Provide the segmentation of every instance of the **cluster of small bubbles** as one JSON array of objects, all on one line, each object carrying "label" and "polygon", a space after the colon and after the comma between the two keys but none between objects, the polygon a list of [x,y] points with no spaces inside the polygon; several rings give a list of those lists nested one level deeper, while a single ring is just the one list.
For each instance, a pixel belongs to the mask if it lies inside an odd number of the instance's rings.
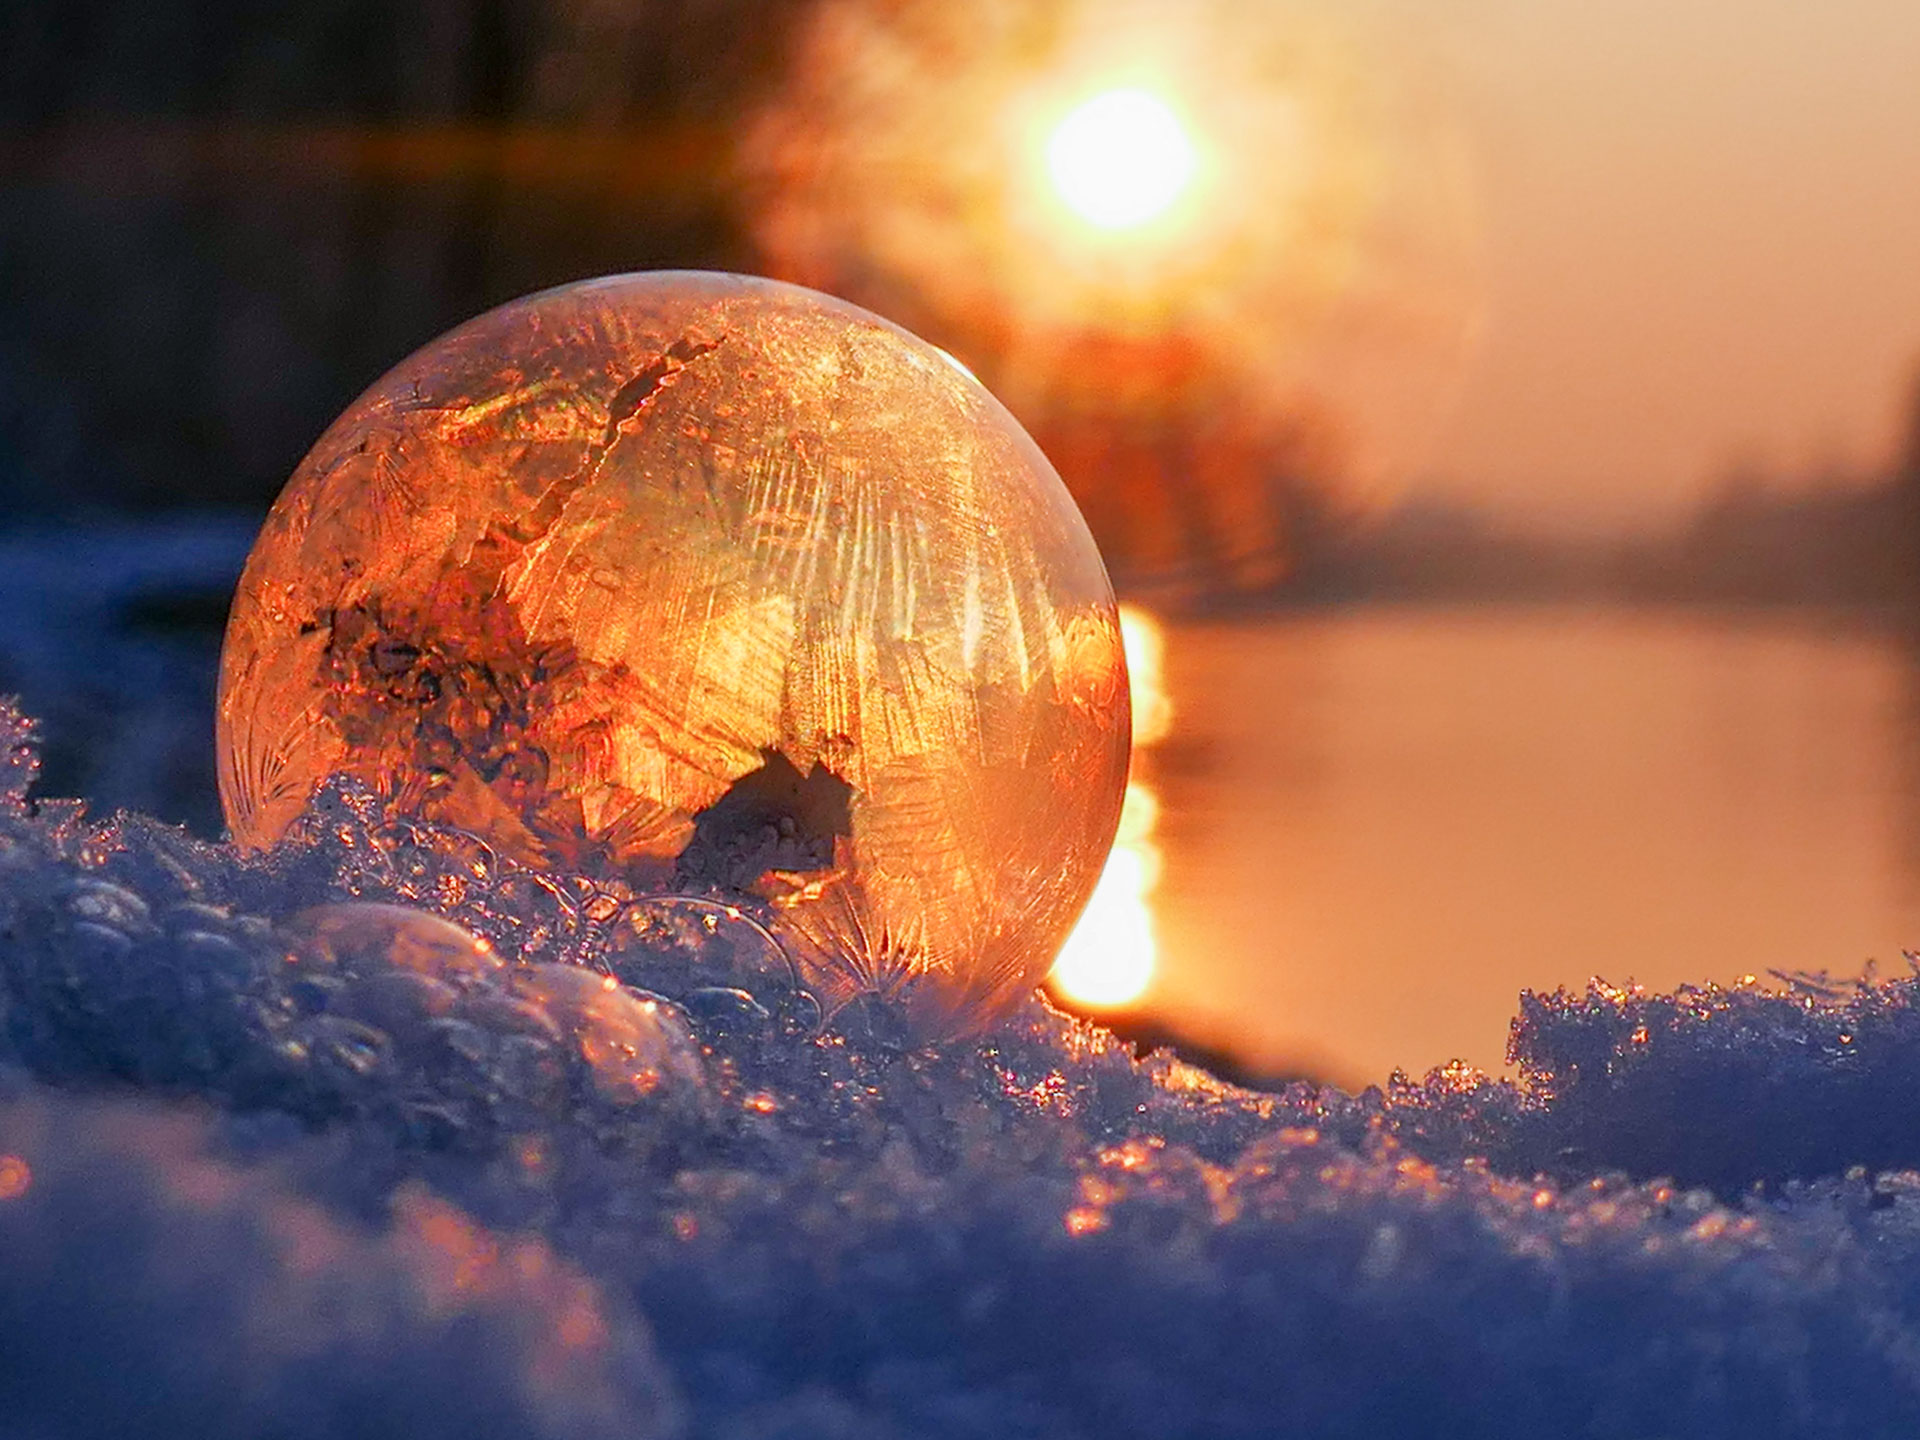
[{"label": "cluster of small bubbles", "polygon": [[[165,829],[118,818],[67,848],[30,829],[5,850],[4,921],[15,943],[0,955],[0,1021],[6,1022],[4,1051],[44,1076],[101,1075],[165,1089],[190,1088],[312,1119],[377,1110],[430,1143],[471,1145],[553,1125],[555,1114],[605,1114],[608,1126],[647,1100],[659,1124],[698,1123],[709,1104],[710,1078],[688,1021],[668,1003],[576,966],[519,962],[479,934],[412,901],[444,892],[447,873],[494,880],[471,847],[417,832],[368,827],[350,804],[313,818],[327,829],[325,844],[285,857],[292,868],[208,864],[190,887]],[[271,921],[229,903],[237,895],[277,910],[287,895],[335,895]],[[343,862],[331,883],[314,883],[330,859]],[[484,899],[476,889],[460,902],[473,909]]]},{"label": "cluster of small bubbles", "polygon": [[[293,1038],[300,1052],[335,1080],[366,1078],[397,1070],[432,1078],[436,1088],[484,1097],[495,1121],[522,1128],[533,1115],[566,1105],[569,1093],[621,1111],[646,1099],[694,1114],[707,1104],[708,1083],[699,1048],[683,1019],[658,997],[633,992],[607,976],[570,964],[508,962],[487,940],[442,917],[388,902],[343,902],[308,908],[282,924],[306,1017]],[[459,1132],[462,1123],[443,1107],[425,1120]]]},{"label": "cluster of small bubbles", "polygon": [[598,895],[594,882],[536,872],[499,856],[486,841],[459,828],[429,824],[388,813],[362,783],[341,775],[326,783],[291,830],[288,842],[276,848],[265,862],[276,887],[353,899],[381,900],[434,911],[480,932],[505,953],[522,960],[581,961],[590,953],[593,924],[581,894]]},{"label": "cluster of small bubbles", "polygon": [[[75,1061],[67,1042],[75,1042],[122,1079],[162,1085],[200,1082],[222,1070],[232,1056],[248,1051],[281,1015],[280,999],[262,979],[260,959],[273,948],[267,922],[195,899],[148,897],[101,874],[67,870],[35,904],[15,903],[7,923],[15,948],[9,960],[12,984],[50,1000],[33,1025],[13,1025],[10,1039],[30,1059],[62,1069]],[[157,1036],[175,1016],[188,1018],[165,1044]]]},{"label": "cluster of small bubbles", "polygon": [[682,1013],[665,998],[622,985],[615,977],[571,963],[506,962],[489,941],[440,916],[392,903],[348,902],[311,907],[282,925],[310,1007],[326,1013],[320,1030],[362,1070],[380,1064],[382,1044],[365,1033],[373,1030],[400,1047],[421,1054],[438,1043],[471,1058],[479,1041],[475,1030],[573,1047],[600,1099],[622,1107],[649,1098],[685,1100],[702,1096],[705,1084],[698,1046]]},{"label": "cluster of small bubbles", "polygon": [[698,896],[660,895],[638,897],[623,907],[607,931],[598,961],[609,973],[627,982],[671,996],[733,1035],[755,1034],[763,1024],[788,1036],[812,1035],[823,1017],[819,1001],[805,985],[787,949],[766,924],[740,905]]},{"label": "cluster of small bubbles", "polygon": [[387,814],[351,777],[337,777],[325,785],[286,843],[276,848],[263,864],[276,886],[360,901],[359,930],[390,943],[374,919],[382,902],[425,920],[435,914],[484,938],[494,953],[518,964],[565,964],[607,974],[622,984],[682,1001],[702,990],[741,991],[753,1007],[767,1011],[782,1035],[811,1035],[820,1026],[821,1005],[804,986],[786,950],[761,915],[772,916],[764,902],[735,903],[691,894],[635,895],[620,879],[535,870],[502,856],[468,831]]}]

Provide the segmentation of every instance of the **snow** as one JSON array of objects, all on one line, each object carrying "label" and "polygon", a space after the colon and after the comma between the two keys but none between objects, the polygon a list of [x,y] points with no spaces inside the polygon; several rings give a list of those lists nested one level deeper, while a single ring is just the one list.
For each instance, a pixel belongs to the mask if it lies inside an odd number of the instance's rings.
[{"label": "snow", "polygon": [[385,823],[352,786],[330,788],[281,850],[252,860],[135,813],[95,822],[70,803],[28,801],[21,722],[6,716],[0,815],[0,1157],[0,1432],[24,1435],[1234,1436],[1911,1434],[1920,1422],[1920,1172],[1920,1027],[1911,975],[1836,990],[1816,980],[1654,995],[1608,989],[1522,998],[1510,1082],[1455,1068],[1355,1096],[1303,1085],[1269,1096],[1231,1087],[1163,1052],[1140,1060],[1106,1032],[1033,1003],[980,1040],[919,1049],[883,1003],[821,1015],[747,922],[702,905],[635,901],[610,882],[518,870],[457,833]]},{"label": "snow", "polygon": [[133,807],[213,833],[219,826],[210,737],[220,625],[258,524],[257,516],[187,515],[161,520],[120,520],[90,525],[50,523],[0,532],[0,694],[17,693],[46,727],[48,786],[55,794],[83,794],[108,807]]}]

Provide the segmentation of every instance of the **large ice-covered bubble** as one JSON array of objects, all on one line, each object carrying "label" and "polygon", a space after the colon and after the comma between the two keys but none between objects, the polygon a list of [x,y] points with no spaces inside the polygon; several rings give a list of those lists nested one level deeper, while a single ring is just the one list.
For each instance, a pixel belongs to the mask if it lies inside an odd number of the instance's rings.
[{"label": "large ice-covered bubble", "polygon": [[467,829],[523,862],[620,873],[637,889],[758,896],[827,1003],[867,990],[899,994],[935,1030],[967,1029],[1040,979],[1091,890],[1115,830],[1128,758],[1127,690],[1116,610],[1100,557],[1068,493],[1016,421],[945,354],[860,309],[787,284],[710,273],[653,273],[582,282],[505,305],[432,342],[371,387],[322,437],[275,504],[245,570],[226,636],[218,714],[222,803],[238,843],[273,843],[329,774],[356,775],[396,809]]}]

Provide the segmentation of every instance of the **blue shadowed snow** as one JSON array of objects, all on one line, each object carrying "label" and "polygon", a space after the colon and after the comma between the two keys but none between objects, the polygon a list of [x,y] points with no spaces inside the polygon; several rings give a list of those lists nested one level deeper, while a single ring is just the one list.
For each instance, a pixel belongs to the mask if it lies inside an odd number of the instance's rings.
[{"label": "blue shadowed snow", "polygon": [[219,641],[229,599],[257,530],[257,519],[244,516],[192,516],[168,521],[122,522],[90,527],[39,525],[0,534],[0,694],[16,693],[47,731],[49,786],[56,794],[85,794],[101,807],[139,809],[216,834],[220,820],[213,776],[212,716]]},{"label": "blue shadowed snow", "polygon": [[136,815],[94,825],[70,805],[24,803],[19,724],[9,720],[0,753],[0,1158],[0,1429],[19,1434],[607,1434],[735,1437],[1900,1435],[1920,1428],[1920,1172],[1920,1032],[1911,977],[1863,987],[1526,997],[1515,1031],[1517,1084],[1453,1070],[1356,1096],[1300,1085],[1274,1096],[1232,1088],[1163,1054],[1138,1061],[1106,1032],[1034,1004],[978,1042],[916,1050],[881,1006],[821,1018],[749,927],[695,907],[637,903],[614,883],[518,871],[464,835],[383,821],[350,785],[324,792],[289,846],[257,862]]}]

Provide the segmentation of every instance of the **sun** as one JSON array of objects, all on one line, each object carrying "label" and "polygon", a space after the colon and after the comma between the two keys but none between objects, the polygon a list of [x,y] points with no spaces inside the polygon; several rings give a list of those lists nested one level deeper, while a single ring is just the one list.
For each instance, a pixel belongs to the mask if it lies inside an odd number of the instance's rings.
[{"label": "sun", "polygon": [[1123,647],[1127,661],[1132,720],[1133,766],[1114,844],[1089,904],[1054,965],[1047,982],[1056,995],[1076,1007],[1100,1011],[1125,1010],[1140,1000],[1154,981],[1158,951],[1151,898],[1160,878],[1161,854],[1154,837],[1159,811],[1158,797],[1144,774],[1143,760],[1150,749],[1167,736],[1174,716],[1163,682],[1165,637],[1161,624],[1149,613],[1128,603],[1120,606]]},{"label": "sun", "polygon": [[1133,230],[1165,214],[1191,185],[1196,168],[1196,150],[1184,124],[1166,100],[1142,88],[1119,88],[1102,92],[1080,103],[1061,120],[1048,141],[1046,155],[1048,174],[1061,200],[1081,218],[1102,231]]}]

